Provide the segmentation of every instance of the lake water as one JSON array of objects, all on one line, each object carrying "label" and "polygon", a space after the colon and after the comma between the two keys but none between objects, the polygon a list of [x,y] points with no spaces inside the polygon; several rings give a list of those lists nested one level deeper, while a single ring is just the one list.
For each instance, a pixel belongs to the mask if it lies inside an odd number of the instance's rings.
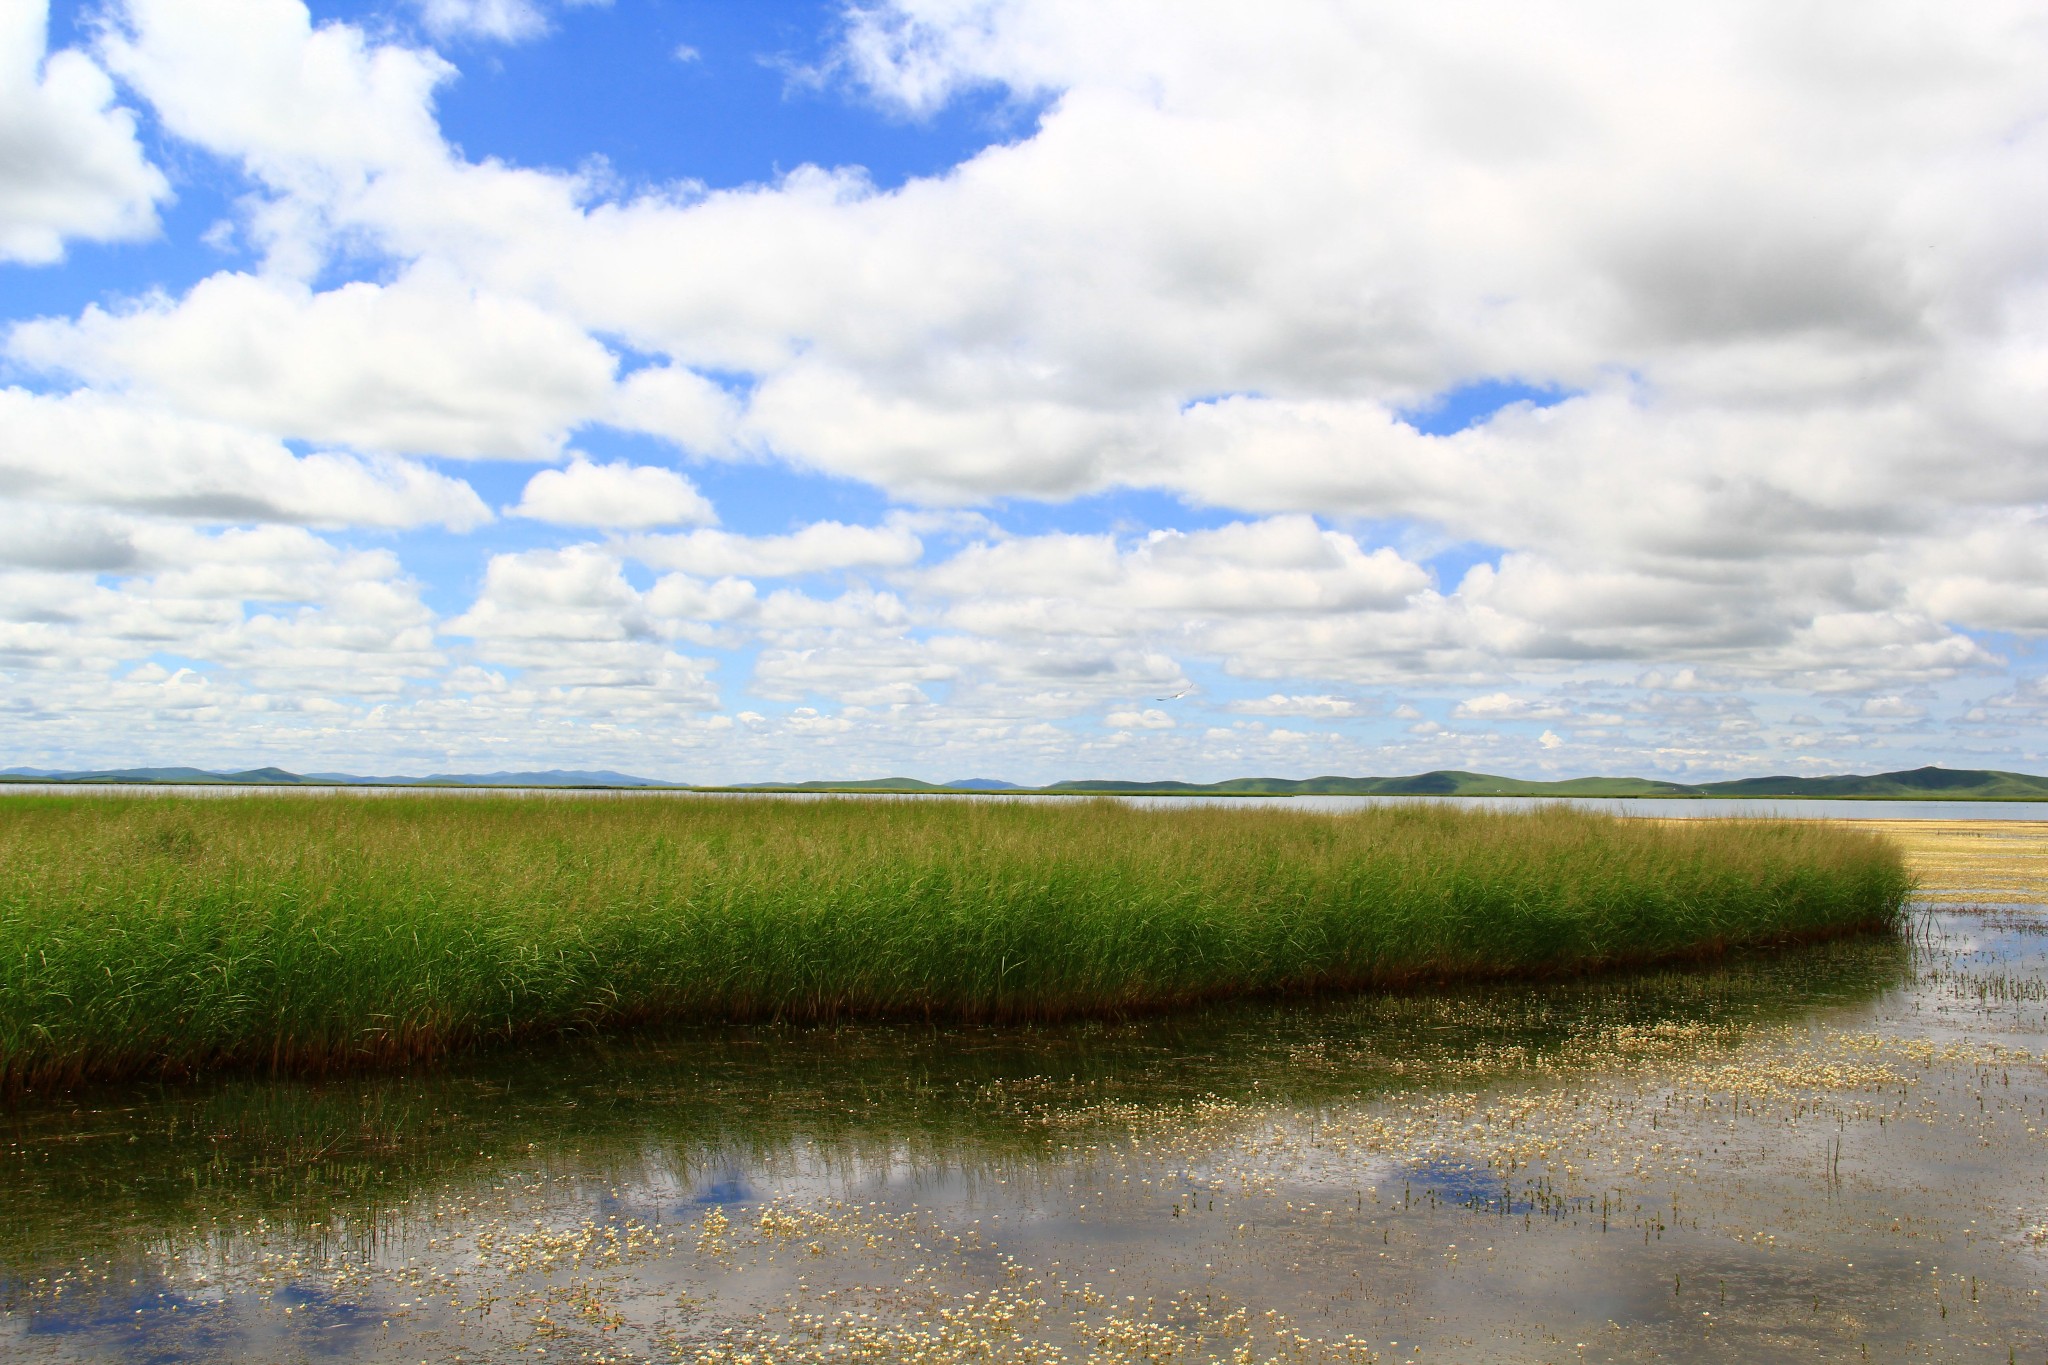
[{"label": "lake water", "polygon": [[[1539,804],[1561,804],[1622,815],[1658,818],[1796,818],[1866,820],[2048,821],[2048,802],[1987,802],[1948,800],[1710,799],[1474,797],[1416,796],[1134,796],[1117,798],[1141,805],[1172,806],[1203,802],[1339,812],[1382,805],[1428,803],[1520,810]],[[198,796],[205,797],[300,795],[320,797],[422,795],[457,797],[503,796],[583,799],[759,800],[765,799],[1004,800],[1078,799],[1072,796],[1015,796],[1003,793],[777,793],[701,792],[649,789],[191,785],[187,784],[78,784],[15,782],[0,784],[0,795]]]},{"label": "lake water", "polygon": [[703,1029],[527,1050],[419,1075],[283,1084],[244,1080],[45,1097],[0,1112],[0,1355],[11,1361],[531,1360],[840,1361],[1670,1361],[2048,1360],[2048,931],[2039,829],[1899,824],[1927,887],[1909,934],[1738,956],[1705,968],[1331,1000],[1257,1003],[1169,1017],[1051,1029]]}]

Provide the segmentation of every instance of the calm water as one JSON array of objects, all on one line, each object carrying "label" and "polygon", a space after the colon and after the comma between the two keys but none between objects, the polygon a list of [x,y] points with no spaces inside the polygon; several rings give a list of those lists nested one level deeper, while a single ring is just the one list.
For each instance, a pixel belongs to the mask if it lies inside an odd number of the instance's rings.
[{"label": "calm water", "polygon": [[[1662,818],[1747,818],[1766,817],[1865,820],[2048,821],[2048,802],[1983,802],[1950,800],[1688,799],[1365,796],[1229,797],[1137,796],[1120,798],[1141,805],[1172,806],[1203,802],[1339,812],[1389,804],[1440,803],[1503,809],[1524,809],[1536,804],[1562,804],[1623,815]],[[1015,797],[1000,793],[856,793],[711,793],[632,789],[304,786],[250,786],[163,784],[102,785],[17,782],[0,784],[0,797],[10,794],[128,796],[161,795],[226,797],[258,795],[354,796],[435,795],[454,797],[509,796],[567,799],[659,799],[680,800],[843,799],[848,795],[887,800],[933,800],[1076,799],[1069,797]]]},{"label": "calm water", "polygon": [[[730,1029],[568,1044],[424,1074],[313,1085],[238,1081],[48,1097],[0,1114],[0,1355],[11,1361],[421,1360],[1437,1360],[2048,1360],[2048,923],[2030,891],[2008,904],[1928,904],[1909,935],[1741,957],[1710,968],[1346,1000],[1264,1003],[1171,1018],[1038,1030]],[[2004,855],[1998,876],[2033,876],[2031,856]]]}]

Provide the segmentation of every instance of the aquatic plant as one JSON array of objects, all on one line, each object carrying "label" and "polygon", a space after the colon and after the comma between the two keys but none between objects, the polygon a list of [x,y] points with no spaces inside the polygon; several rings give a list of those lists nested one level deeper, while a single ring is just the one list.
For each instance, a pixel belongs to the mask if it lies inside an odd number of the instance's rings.
[{"label": "aquatic plant", "polygon": [[96,1078],[190,1074],[221,1065],[290,1073],[415,1062],[489,1042],[650,1020],[832,1020],[879,1016],[1013,1022],[1125,1012],[1246,994],[1396,986],[1455,978],[1568,972],[1895,925],[1911,884],[1896,848],[1877,835],[1813,822],[1628,820],[1552,806],[1519,813],[1405,805],[1340,815],[1220,806],[1141,808],[1115,802],[287,797],[224,799],[21,798],[0,803],[0,1085],[15,1093]]}]

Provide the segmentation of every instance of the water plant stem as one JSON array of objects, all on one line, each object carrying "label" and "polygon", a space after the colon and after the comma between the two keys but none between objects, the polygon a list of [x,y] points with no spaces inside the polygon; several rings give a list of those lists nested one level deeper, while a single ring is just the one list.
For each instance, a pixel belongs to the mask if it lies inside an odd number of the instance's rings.
[{"label": "water plant stem", "polygon": [[296,1073],[416,1062],[485,1043],[648,1020],[832,1020],[880,1016],[1016,1022],[1161,1007],[1250,993],[1396,986],[1455,977],[1560,973],[1896,925],[1912,884],[1896,848],[1882,837],[1818,822],[1629,820],[1550,806],[1521,813],[1405,805],[1340,815],[1210,806],[1150,809],[1114,802],[289,797],[225,799],[12,798],[0,804],[0,1087],[16,1094],[90,1079],[188,1074],[223,1065]]}]

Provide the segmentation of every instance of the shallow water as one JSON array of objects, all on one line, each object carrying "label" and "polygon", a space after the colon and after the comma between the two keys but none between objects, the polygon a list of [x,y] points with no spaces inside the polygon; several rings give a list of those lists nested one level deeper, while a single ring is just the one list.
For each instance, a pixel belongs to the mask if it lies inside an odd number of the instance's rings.
[{"label": "shallow water", "polygon": [[[1210,803],[1338,812],[1388,805],[1449,804],[1463,807],[1517,810],[1544,803],[1629,816],[1670,819],[1767,818],[1899,821],[2048,821],[2048,802],[1866,799],[1742,799],[1375,795],[1235,796],[1115,796],[1134,805],[1168,807]],[[397,796],[506,797],[570,799],[773,800],[1001,801],[1006,800],[1086,799],[1088,794],[1053,796],[1005,793],[759,792],[539,787],[257,786],[190,784],[88,784],[19,781],[0,783],[0,795],[235,797],[239,796],[384,797]]]},{"label": "shallow water", "polygon": [[1186,1016],[1043,1030],[703,1030],[555,1047],[422,1075],[313,1085],[237,1081],[48,1098],[0,1116],[0,1354],[11,1360],[1428,1360],[2048,1359],[2048,928],[2039,873],[2048,835],[2015,827],[1900,825],[1926,890],[1910,935],[1743,956],[1709,968],[1345,1000],[1263,1002]]}]

